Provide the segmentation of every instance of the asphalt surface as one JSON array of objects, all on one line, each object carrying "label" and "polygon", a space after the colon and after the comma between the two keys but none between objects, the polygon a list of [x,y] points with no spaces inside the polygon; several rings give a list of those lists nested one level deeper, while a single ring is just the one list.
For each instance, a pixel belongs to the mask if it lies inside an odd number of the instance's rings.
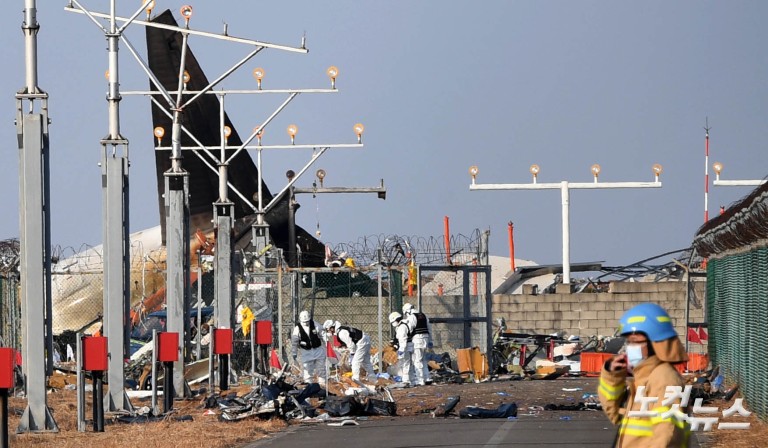
[{"label": "asphalt surface", "polygon": [[[319,446],[372,448],[383,447],[393,448],[404,447],[420,448],[425,447],[553,447],[611,447],[617,430],[606,418],[596,418],[596,412],[565,412],[557,417],[527,416],[522,415],[514,420],[501,419],[413,418],[403,417],[357,421],[360,426],[329,426],[325,423],[316,424],[295,425],[286,431],[243,447],[252,448],[268,446],[281,446],[295,448],[315,448]],[[699,448],[700,444],[692,440],[691,448]]]}]

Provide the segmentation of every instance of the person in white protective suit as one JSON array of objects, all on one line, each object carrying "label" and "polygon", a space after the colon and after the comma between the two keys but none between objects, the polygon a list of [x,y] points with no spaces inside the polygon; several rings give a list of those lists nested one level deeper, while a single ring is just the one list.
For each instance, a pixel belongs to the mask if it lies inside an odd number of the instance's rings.
[{"label": "person in white protective suit", "polygon": [[320,324],[311,318],[309,312],[305,310],[299,314],[299,322],[294,328],[291,337],[291,355],[295,364],[299,353],[303,374],[303,378],[305,382],[311,382],[316,375],[318,384],[324,385],[325,361],[326,353],[323,342],[322,328]]},{"label": "person in white protective suit", "polygon": [[413,307],[410,303],[403,304],[403,319],[408,325],[413,346],[412,364],[415,372],[414,384],[421,385],[430,384],[432,381],[429,372],[428,363],[425,355],[427,351],[433,349],[432,332],[430,321],[426,315]]},{"label": "person in white protective suit", "polygon": [[370,337],[361,330],[350,326],[343,326],[338,321],[326,320],[323,325],[330,341],[335,333],[338,338],[339,342],[342,346],[349,348],[351,359],[352,379],[359,382],[361,375],[361,368],[364,369],[368,377],[373,378],[374,374],[374,368],[371,359],[370,348],[371,350],[371,342]]},{"label": "person in white protective suit", "polygon": [[411,376],[413,347],[410,336],[410,329],[400,313],[398,312],[392,312],[389,316],[389,321],[395,329],[395,340],[398,359],[398,364],[401,381],[405,387],[410,387],[412,380]]}]

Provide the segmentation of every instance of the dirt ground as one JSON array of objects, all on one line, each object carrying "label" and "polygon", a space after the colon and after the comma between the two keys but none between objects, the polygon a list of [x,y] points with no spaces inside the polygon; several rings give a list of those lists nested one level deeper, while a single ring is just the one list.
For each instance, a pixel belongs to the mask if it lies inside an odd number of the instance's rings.
[{"label": "dirt ground", "polygon": [[[11,434],[10,445],[16,447],[50,447],[63,448],[89,446],[132,447],[151,448],[173,446],[198,447],[236,447],[285,429],[288,425],[297,423],[278,419],[262,420],[254,417],[236,423],[219,421],[218,415],[204,415],[203,399],[179,401],[175,404],[176,412],[165,420],[151,423],[131,424],[108,422],[103,433],[94,433],[90,423],[85,433],[76,430],[76,395],[74,391],[60,390],[48,394],[48,404],[61,432],[53,434],[13,434],[27,401],[11,397],[9,407],[9,427]],[[502,379],[480,383],[440,384],[404,389],[391,389],[396,402],[398,415],[404,418],[432,418],[431,411],[456,394],[461,397],[455,412],[466,406],[473,406],[494,409],[503,403],[515,402],[518,407],[518,414],[565,419],[578,412],[596,419],[603,418],[601,411],[585,410],[543,410],[548,405],[572,406],[585,401],[584,394],[596,392],[597,378],[562,377],[554,380],[516,380]],[[753,416],[749,417],[752,424],[749,430],[711,431],[702,446],[706,448],[731,448],[764,447],[768,438],[768,427]],[[148,405],[149,400],[131,400],[136,407]],[[724,410],[731,403],[713,403]],[[192,421],[178,421],[179,416],[190,416]],[[243,392],[251,389],[244,385],[239,390]],[[91,419],[90,408],[85,417]]]}]

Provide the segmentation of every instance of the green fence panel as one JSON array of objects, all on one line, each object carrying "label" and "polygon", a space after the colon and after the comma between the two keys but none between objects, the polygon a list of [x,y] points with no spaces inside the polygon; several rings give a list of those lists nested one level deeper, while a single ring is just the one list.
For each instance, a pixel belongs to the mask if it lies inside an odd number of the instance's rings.
[{"label": "green fence panel", "polygon": [[768,384],[765,380],[765,374],[768,370],[768,357],[765,353],[765,341],[768,336],[768,256],[768,248],[762,247],[709,260],[707,267],[707,313],[709,325],[709,353],[714,365],[719,365],[727,379],[738,384],[744,396],[748,410],[756,412],[763,419],[768,418]]}]

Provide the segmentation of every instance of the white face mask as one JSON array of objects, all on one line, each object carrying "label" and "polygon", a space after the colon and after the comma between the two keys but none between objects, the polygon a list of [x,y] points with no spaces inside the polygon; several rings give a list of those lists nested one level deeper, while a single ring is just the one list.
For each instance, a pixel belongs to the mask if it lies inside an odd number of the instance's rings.
[{"label": "white face mask", "polygon": [[634,368],[641,362],[645,359],[642,352],[642,345],[627,345],[626,348],[627,361],[630,366]]}]

